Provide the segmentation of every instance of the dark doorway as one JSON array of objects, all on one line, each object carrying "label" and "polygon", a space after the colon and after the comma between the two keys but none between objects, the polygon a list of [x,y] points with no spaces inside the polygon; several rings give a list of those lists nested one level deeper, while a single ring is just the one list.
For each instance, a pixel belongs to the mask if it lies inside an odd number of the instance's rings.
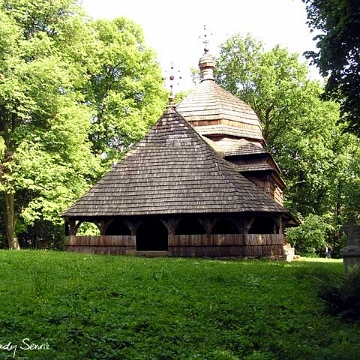
[{"label": "dark doorway", "polygon": [[168,251],[168,231],[164,224],[160,220],[154,219],[150,219],[148,220],[144,220],[138,228],[137,230],[136,241],[137,251]]}]

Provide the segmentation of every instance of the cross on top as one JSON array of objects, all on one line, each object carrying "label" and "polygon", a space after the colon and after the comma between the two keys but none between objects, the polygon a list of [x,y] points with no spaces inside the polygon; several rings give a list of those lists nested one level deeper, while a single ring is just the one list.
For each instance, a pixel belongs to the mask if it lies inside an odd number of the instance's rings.
[{"label": "cross on top", "polygon": [[205,54],[208,53],[209,49],[208,47],[209,41],[208,37],[212,35],[213,34],[208,34],[206,25],[204,25],[204,35],[199,37],[199,38],[203,40],[202,41],[204,45],[204,52]]},{"label": "cross on top", "polygon": [[[175,71],[174,62],[171,62],[170,70],[170,74],[167,78],[167,76],[163,77],[166,82],[166,87],[168,87],[170,88],[170,92],[169,99],[170,104],[173,103],[175,97],[174,92],[174,83],[177,79],[178,81],[175,85],[179,85],[179,82],[182,78],[182,77],[180,74],[180,70]],[[167,69],[166,71],[165,69],[165,73],[168,73]],[[177,74],[177,75],[175,74],[176,72]]]},{"label": "cross on top", "polygon": [[342,227],[342,230],[347,234],[348,238],[348,245],[360,245],[360,226],[355,224],[357,223],[355,221],[352,217],[351,219],[349,219],[348,225]]}]

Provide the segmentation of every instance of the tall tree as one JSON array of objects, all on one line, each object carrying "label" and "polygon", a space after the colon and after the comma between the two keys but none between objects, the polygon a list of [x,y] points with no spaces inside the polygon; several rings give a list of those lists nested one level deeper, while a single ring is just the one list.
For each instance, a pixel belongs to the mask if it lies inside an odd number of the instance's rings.
[{"label": "tall tree", "polygon": [[306,5],[309,28],[317,35],[314,38],[317,42],[318,51],[310,51],[306,53],[307,57],[311,59],[319,68],[323,76],[327,78],[326,88],[325,89],[327,94],[341,103],[341,111],[343,119],[347,121],[350,129],[357,134],[360,134],[360,20],[360,2],[357,0],[302,0]]},{"label": "tall tree", "polygon": [[27,226],[34,224],[42,231],[60,222],[59,214],[89,187],[100,173],[107,170],[110,163],[119,159],[128,148],[142,137],[147,129],[160,115],[166,103],[166,92],[162,84],[161,72],[154,53],[146,47],[141,28],[131,21],[124,19],[94,21],[84,15],[76,0],[47,0],[43,1],[21,0],[0,0],[0,182],[1,208],[6,209],[6,237],[10,248],[18,248],[17,233],[26,231]]},{"label": "tall tree", "polygon": [[90,142],[87,141],[90,113],[82,94],[78,90],[85,79],[81,64],[87,58],[80,40],[91,35],[86,26],[82,25],[81,14],[74,1],[68,0],[45,1],[1,0],[0,6],[0,133],[2,152],[0,167],[0,189],[6,213],[6,236],[9,248],[18,248],[17,229],[21,218],[23,222],[30,222],[36,219],[55,220],[62,208],[82,192],[94,175],[97,160],[92,156]]},{"label": "tall tree", "polygon": [[307,79],[307,66],[300,63],[296,54],[289,54],[287,50],[276,46],[270,51],[265,51],[262,43],[248,35],[243,38],[239,33],[228,39],[225,43],[221,45],[219,58],[217,59],[216,74],[217,81],[228,90],[250,104],[259,117],[262,123],[264,137],[270,149],[274,146],[275,141],[279,142],[283,138],[283,134],[291,125],[300,113],[307,110],[307,104],[303,102],[310,99],[314,88]]},{"label": "tall tree", "polygon": [[167,93],[163,85],[162,74],[154,52],[145,45],[143,33],[140,27],[132,21],[124,18],[119,18],[112,21],[100,20],[94,22],[93,27],[97,36],[96,51],[92,60],[94,66],[89,70],[90,75],[89,82],[85,92],[86,101],[94,107],[90,137],[94,145],[95,151],[103,157],[105,163],[110,163],[119,159],[130,146],[141,139],[145,134],[147,130],[159,117],[163,111],[167,100]]},{"label": "tall tree", "polygon": [[216,80],[230,91],[250,104],[261,120],[265,137],[270,151],[281,168],[288,188],[286,194],[286,205],[294,212],[304,217],[312,213],[333,219],[336,209],[344,209],[344,182],[338,182],[345,178],[352,160],[351,149],[357,146],[356,138],[343,132],[344,125],[338,125],[339,107],[335,102],[321,100],[323,90],[319,82],[307,79],[308,70],[306,65],[300,63],[297,55],[291,54],[277,46],[266,52],[260,42],[248,36],[244,38],[236,34],[222,45],[217,63]]}]

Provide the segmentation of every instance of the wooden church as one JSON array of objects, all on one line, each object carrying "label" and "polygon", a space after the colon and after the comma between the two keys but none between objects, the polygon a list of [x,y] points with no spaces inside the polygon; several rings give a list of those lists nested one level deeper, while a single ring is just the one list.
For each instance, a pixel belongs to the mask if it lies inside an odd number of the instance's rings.
[{"label": "wooden church", "polygon": [[[66,232],[64,250],[108,254],[128,254],[207,257],[272,257],[285,258],[291,254],[291,249],[284,236],[284,227],[296,225],[296,220],[283,206],[283,191],[285,187],[276,164],[265,148],[260,122],[254,111],[245,103],[222,88],[214,82],[213,73],[215,64],[213,58],[206,51],[199,64],[203,80],[192,93],[176,106],[169,106],[161,117],[140,142],[92,188],[64,213]],[[78,227],[85,222],[95,223],[100,232],[101,236],[77,236]]]}]

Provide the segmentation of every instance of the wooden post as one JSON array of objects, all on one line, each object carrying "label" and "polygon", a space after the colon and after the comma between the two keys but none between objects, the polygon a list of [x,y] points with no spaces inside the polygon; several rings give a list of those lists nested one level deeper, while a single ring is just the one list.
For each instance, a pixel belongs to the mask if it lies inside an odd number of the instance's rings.
[{"label": "wooden post", "polygon": [[274,233],[283,234],[283,223],[282,218],[280,215],[276,220],[275,218],[275,222],[278,228],[278,231]]},{"label": "wooden post", "polygon": [[166,227],[168,231],[168,235],[174,235],[175,233],[176,224],[176,220],[175,219],[163,220],[161,218],[161,220]]},{"label": "wooden post", "polygon": [[70,226],[68,220],[66,219],[64,223],[64,230],[65,236],[69,236],[70,234]]},{"label": "wooden post", "polygon": [[212,227],[212,221],[208,218],[203,219],[201,218],[197,218],[198,222],[202,225],[207,235],[209,235],[211,233]]},{"label": "wooden post", "polygon": [[76,236],[77,229],[76,224],[76,223],[75,219],[71,218],[69,220],[69,235]]}]

